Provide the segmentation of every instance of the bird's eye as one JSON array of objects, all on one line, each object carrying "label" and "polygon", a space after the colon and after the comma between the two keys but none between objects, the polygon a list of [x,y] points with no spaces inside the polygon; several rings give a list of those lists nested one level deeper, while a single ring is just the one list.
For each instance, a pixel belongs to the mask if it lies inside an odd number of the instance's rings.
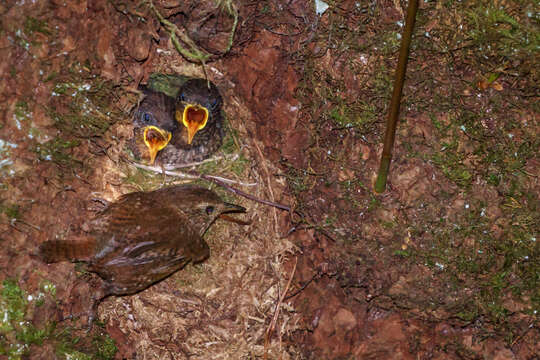
[{"label": "bird's eye", "polygon": [[143,117],[142,115],[144,121],[146,122],[150,122],[151,118],[151,115],[147,113],[143,113]]},{"label": "bird's eye", "polygon": [[212,206],[207,206],[206,209],[205,208],[207,214],[209,215],[213,213],[214,211],[214,207]]}]

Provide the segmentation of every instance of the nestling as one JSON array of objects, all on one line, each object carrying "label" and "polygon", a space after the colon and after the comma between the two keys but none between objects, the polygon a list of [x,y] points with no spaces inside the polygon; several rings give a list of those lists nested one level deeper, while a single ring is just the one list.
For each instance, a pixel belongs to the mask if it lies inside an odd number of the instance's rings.
[{"label": "nestling", "polygon": [[136,158],[140,159],[149,164],[153,165],[159,151],[166,147],[169,143],[176,125],[172,117],[175,107],[175,103],[174,99],[160,92],[153,91],[144,87],[139,87],[145,97],[139,105],[134,114],[133,119],[134,128],[133,133],[133,137],[129,145]]},{"label": "nestling", "polygon": [[174,117],[177,127],[169,144],[160,154],[160,162],[169,168],[189,163],[201,161],[209,157],[221,146],[224,135],[222,109],[222,98],[216,86],[204,79],[189,79],[180,87],[175,106]]}]

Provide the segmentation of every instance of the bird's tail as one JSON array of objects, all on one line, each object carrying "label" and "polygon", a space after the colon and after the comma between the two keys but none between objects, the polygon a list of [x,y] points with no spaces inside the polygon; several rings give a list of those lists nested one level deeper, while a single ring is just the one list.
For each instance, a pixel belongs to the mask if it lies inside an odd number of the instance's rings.
[{"label": "bird's tail", "polygon": [[49,263],[64,261],[87,261],[93,252],[95,243],[91,240],[74,241],[60,240],[49,240],[39,246],[39,255],[44,262]]}]

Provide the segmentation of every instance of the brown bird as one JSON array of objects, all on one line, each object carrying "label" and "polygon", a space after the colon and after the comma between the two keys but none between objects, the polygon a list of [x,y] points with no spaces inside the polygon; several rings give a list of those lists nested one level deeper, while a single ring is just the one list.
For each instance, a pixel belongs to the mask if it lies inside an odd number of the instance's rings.
[{"label": "brown bird", "polygon": [[174,117],[178,125],[169,144],[160,154],[159,161],[167,167],[173,167],[206,159],[221,146],[224,135],[222,109],[222,98],[216,86],[212,83],[204,79],[189,79],[180,87],[176,101]]},{"label": "brown bird", "polygon": [[165,278],[184,267],[189,262],[198,263],[209,257],[209,247],[202,237],[210,225],[221,215],[228,212],[244,212],[245,208],[224,202],[213,192],[204,188],[187,186],[172,186],[149,192],[135,192],[124,195],[117,201],[110,204],[85,226],[88,231],[78,237],[78,241],[58,240],[47,241],[41,245],[39,250],[41,258],[48,263],[62,261],[86,261],[88,270],[97,274],[103,279],[103,285],[94,296],[95,302],[91,312],[92,316],[101,300],[110,295],[127,295],[136,293]]},{"label": "brown bird", "polygon": [[133,133],[133,137],[129,144],[129,146],[135,157],[148,163],[152,166],[159,151],[166,147],[172,137],[172,133],[176,127],[175,121],[172,116],[175,110],[175,100],[161,92],[154,91],[145,87],[139,87],[145,97],[139,105],[134,114],[133,119],[134,128]]}]

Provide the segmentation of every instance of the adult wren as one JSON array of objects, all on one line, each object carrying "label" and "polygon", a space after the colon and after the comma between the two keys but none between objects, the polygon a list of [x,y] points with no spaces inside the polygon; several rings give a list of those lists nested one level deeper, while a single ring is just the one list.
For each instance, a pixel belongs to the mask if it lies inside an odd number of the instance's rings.
[{"label": "adult wren", "polygon": [[164,279],[185,266],[189,262],[198,263],[209,257],[209,248],[203,237],[208,228],[220,215],[230,212],[246,212],[243,207],[224,202],[218,195],[211,191],[200,187],[186,186],[172,186],[149,192],[135,192],[124,195],[115,202],[108,205],[86,224],[87,231],[77,237],[77,241],[61,240],[51,240],[41,244],[39,251],[41,258],[48,263],[63,261],[78,261],[85,262],[89,271],[97,274],[104,281],[94,296],[93,316],[101,300],[110,295],[128,295],[136,293]]}]

